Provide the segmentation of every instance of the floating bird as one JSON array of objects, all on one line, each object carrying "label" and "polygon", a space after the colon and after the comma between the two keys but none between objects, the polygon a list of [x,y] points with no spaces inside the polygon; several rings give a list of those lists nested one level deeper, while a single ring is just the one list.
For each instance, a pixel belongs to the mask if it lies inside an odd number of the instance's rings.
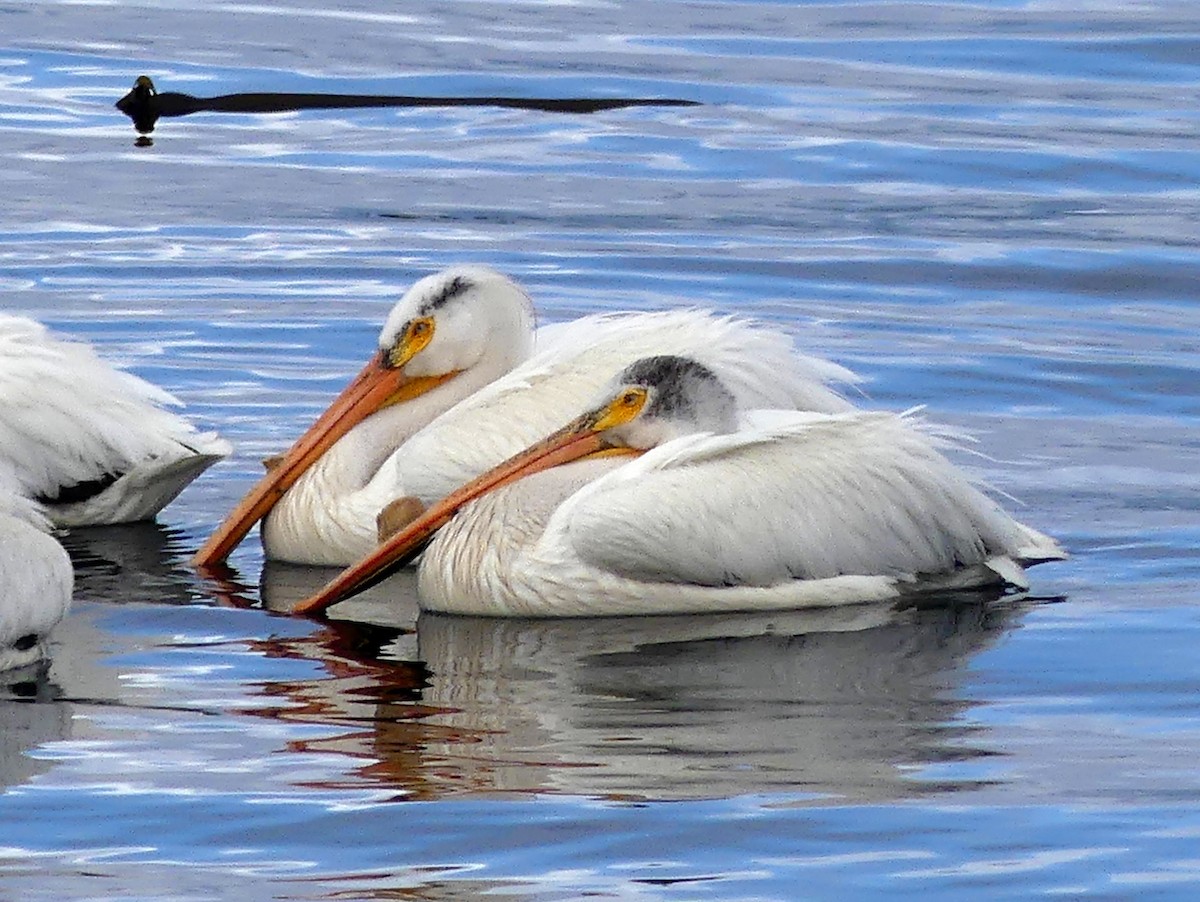
[{"label": "floating bird", "polygon": [[347,565],[378,545],[379,518],[407,499],[429,504],[516,452],[571,416],[624,367],[651,353],[689,354],[716,371],[742,405],[841,411],[852,406],[827,384],[856,379],[851,372],[830,362],[794,354],[791,339],[777,331],[742,320],[694,310],[591,316],[534,331],[532,302],[516,284],[498,272],[482,266],[460,266],[421,279],[398,301],[381,330],[378,351],[357,377],[234,509],[193,560],[204,568],[222,560],[263,517],[262,540],[268,558],[306,564]]},{"label": "floating bird", "polygon": [[621,373],[600,402],[564,427],[447,497],[295,610],[312,614],[376,581],[410,556],[441,528],[422,557],[418,580],[421,606],[428,610],[472,615],[539,616],[686,613],[797,608],[889,599],[914,592],[975,587],[1003,582],[1025,586],[1023,566],[1065,557],[1057,542],[1012,519],[937,450],[937,437],[921,431],[909,416],[857,411],[832,415],[786,411],[758,411],[739,416],[737,400],[710,369],[688,358],[661,356],[638,361]]},{"label": "floating bird", "polygon": [[69,607],[73,588],[73,568],[67,552],[49,533],[50,525],[43,511],[34,503],[20,494],[7,475],[0,479],[0,670],[25,666],[36,662],[45,656],[47,634],[65,615]]},{"label": "floating bird", "polygon": [[0,469],[11,475],[16,493],[38,503],[54,526],[67,527],[124,523],[152,518],[203,470],[229,453],[230,445],[212,433],[200,433],[180,416],[164,408],[180,403],[166,392],[103,361],[88,344],[52,336],[41,324],[23,317],[0,315]]},{"label": "floating bird", "polygon": [[319,93],[288,93],[266,92],[228,94],[214,97],[200,97],[178,92],[158,92],[152,80],[147,75],[139,75],[129,92],[113,105],[131,118],[137,131],[144,134],[153,131],[159,118],[184,116],[198,112],[271,113],[312,109],[467,107],[497,107],[560,113],[587,114],[630,107],[675,107],[698,106],[701,102],[693,100],[666,98],[531,98],[493,96],[467,97],[394,95],[354,95]]}]

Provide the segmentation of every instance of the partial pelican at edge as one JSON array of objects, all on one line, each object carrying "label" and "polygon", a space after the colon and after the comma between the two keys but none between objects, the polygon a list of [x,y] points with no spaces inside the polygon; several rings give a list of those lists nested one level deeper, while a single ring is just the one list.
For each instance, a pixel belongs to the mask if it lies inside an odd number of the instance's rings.
[{"label": "partial pelican at edge", "polygon": [[49,534],[50,524],[37,505],[17,492],[6,476],[0,483],[0,671],[33,664],[45,656],[47,634],[65,615],[70,605],[74,576],[71,561],[63,547]]},{"label": "partial pelican at edge", "polygon": [[174,397],[131,373],[120,371],[102,360],[88,344],[52,336],[41,324],[24,317],[0,315],[0,468],[13,476],[16,492],[39,503],[53,524],[66,527],[117,524],[152,518],[203,471],[230,452],[230,445],[212,433],[200,433],[182,417],[164,408],[180,404]]}]

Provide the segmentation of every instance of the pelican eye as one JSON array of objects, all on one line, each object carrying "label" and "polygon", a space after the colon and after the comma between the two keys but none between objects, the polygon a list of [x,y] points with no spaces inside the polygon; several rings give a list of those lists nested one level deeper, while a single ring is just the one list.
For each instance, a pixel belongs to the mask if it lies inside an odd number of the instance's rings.
[{"label": "pelican eye", "polygon": [[593,428],[600,431],[630,422],[642,412],[646,402],[647,390],[641,387],[626,387],[614,393],[596,413]]},{"label": "pelican eye", "polygon": [[393,367],[400,367],[405,365],[418,353],[427,346],[432,339],[435,331],[433,317],[420,317],[407,323],[397,341],[387,353],[389,365]]},{"label": "pelican eye", "polygon": [[640,387],[633,387],[624,389],[617,397],[614,412],[622,422],[627,422],[640,414],[647,400],[647,389]]}]

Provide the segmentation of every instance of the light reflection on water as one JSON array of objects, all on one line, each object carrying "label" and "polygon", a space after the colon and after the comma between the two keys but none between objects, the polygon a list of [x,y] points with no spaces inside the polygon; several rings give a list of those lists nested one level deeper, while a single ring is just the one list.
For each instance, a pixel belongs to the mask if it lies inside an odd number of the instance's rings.
[{"label": "light reflection on water", "polygon": [[[188,490],[155,525],[78,532],[67,539],[78,569],[78,609],[58,633],[48,671],[14,675],[0,702],[0,886],[24,898],[438,897],[495,892],[532,897],[795,897],[921,893],[922,897],[1195,894],[1200,731],[1197,697],[1200,306],[1197,302],[1197,19],[1190,3],[1057,5],[983,4],[432,4],[395,14],[370,3],[118,4],[119,16],[80,4],[0,2],[1,304],[83,337],[181,397],[199,424],[234,439],[238,452]],[[326,625],[270,614],[327,574],[264,564],[253,541],[236,553],[234,581],[214,586],[189,570],[186,557],[245,488],[359,366],[390,303],[414,277],[455,262],[484,260],[528,285],[547,322],[592,311],[702,304],[766,318],[867,377],[863,403],[897,409],[927,402],[931,416],[979,431],[986,456],[965,462],[1021,502],[1019,516],[1065,540],[1073,561],[1034,570],[1035,597],[899,612],[884,608],[762,617],[508,624],[416,615],[410,590],[393,584]],[[381,110],[270,116],[196,116],[159,124],[154,148],[134,149],[132,129],[110,106],[145,71],[164,89],[203,94],[261,90],[351,93],[692,96],[708,104],[693,110],[634,110],[571,118],[509,110]]]}]

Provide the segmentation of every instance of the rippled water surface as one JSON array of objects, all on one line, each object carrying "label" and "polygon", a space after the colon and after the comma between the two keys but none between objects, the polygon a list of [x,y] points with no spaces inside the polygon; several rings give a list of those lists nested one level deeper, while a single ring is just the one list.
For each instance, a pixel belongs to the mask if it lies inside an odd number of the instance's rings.
[{"label": "rippled water surface", "polygon": [[[7,685],[0,701],[0,895],[24,899],[452,898],[487,893],[533,898],[1066,897],[1195,898],[1200,892],[1200,189],[1200,8],[1191,2],[441,3],[0,1],[0,304],[82,337],[184,400],[196,421],[236,442],[236,455],[201,478],[152,525],[75,532],[76,608],[56,633],[48,673]],[[326,574],[264,564],[254,540],[234,555],[238,584],[218,587],[195,576],[185,561],[260,470],[358,369],[390,304],[414,278],[458,261],[487,261],[522,280],[548,322],[599,310],[703,305],[766,319],[866,377],[864,404],[895,409],[925,404],[932,417],[977,431],[987,457],[969,461],[987,481],[1020,500],[1019,516],[1062,539],[1073,559],[1034,570],[1030,597],[902,611],[870,607],[791,615],[514,623],[420,616],[403,575],[328,624],[271,613]],[[144,72],[163,90],[690,98],[703,105],[574,115],[491,108],[316,111],[163,119],[146,148],[112,104]]]}]

